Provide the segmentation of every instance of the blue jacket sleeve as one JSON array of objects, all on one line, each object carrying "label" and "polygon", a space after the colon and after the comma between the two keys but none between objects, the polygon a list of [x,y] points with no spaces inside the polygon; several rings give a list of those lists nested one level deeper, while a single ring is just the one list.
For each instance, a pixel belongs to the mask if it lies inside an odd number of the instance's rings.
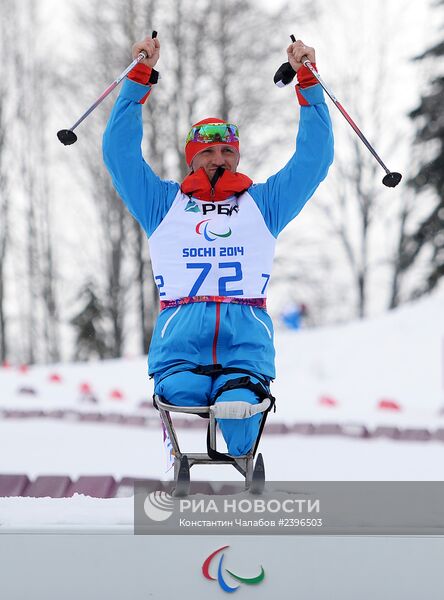
[{"label": "blue jacket sleeve", "polygon": [[276,237],[292,219],[296,217],[313,194],[320,183],[326,176],[333,159],[333,135],[330,117],[321,85],[315,85],[299,91],[305,101],[301,108],[299,128],[296,143],[296,151],[285,167],[262,184],[255,184],[248,190],[261,211],[271,233]]},{"label": "blue jacket sleeve", "polygon": [[149,87],[126,79],[111,113],[103,138],[103,158],[106,166],[112,178],[114,186],[131,213],[138,221],[149,236],[153,233],[168,211],[179,189],[179,185],[173,182],[161,180],[152,170],[143,158],[141,148],[143,134],[142,113],[142,105],[138,102],[149,92]]}]

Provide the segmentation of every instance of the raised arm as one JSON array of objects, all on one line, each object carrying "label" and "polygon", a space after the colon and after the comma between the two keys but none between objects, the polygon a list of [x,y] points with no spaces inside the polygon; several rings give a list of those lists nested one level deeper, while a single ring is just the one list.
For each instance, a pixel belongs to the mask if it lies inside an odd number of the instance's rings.
[{"label": "raised arm", "polygon": [[262,184],[253,185],[249,191],[257,203],[272,234],[276,237],[282,230],[302,209],[326,175],[333,160],[333,135],[331,122],[323,91],[310,72],[301,62],[302,56],[306,54],[311,62],[315,63],[315,52],[313,48],[305,46],[302,41],[298,41],[288,47],[287,52],[290,63],[297,73],[298,81],[296,92],[301,108],[299,127],[295,153],[285,167]]},{"label": "raised arm", "polygon": [[160,44],[158,39],[146,38],[133,46],[133,57],[137,56],[141,50],[145,50],[148,56],[128,76],[113,108],[103,138],[103,156],[105,164],[112,178],[114,186],[131,213],[139,222],[146,232],[148,236],[152,234],[168,211],[179,189],[178,184],[160,179],[143,159],[141,148],[143,134],[142,113],[142,106],[150,94],[152,87],[152,70],[159,57]]}]

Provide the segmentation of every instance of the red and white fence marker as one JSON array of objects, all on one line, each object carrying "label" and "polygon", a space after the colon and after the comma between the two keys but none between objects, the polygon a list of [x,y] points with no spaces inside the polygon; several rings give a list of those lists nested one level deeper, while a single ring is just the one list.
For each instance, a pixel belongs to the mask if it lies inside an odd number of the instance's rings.
[{"label": "red and white fence marker", "polygon": [[338,405],[338,401],[334,398],[330,396],[324,395],[319,398],[318,403],[323,406],[330,407],[334,407]]},{"label": "red and white fence marker", "polygon": [[402,408],[400,404],[396,401],[392,399],[382,399],[378,401],[377,407],[378,409],[387,410],[400,411]]}]

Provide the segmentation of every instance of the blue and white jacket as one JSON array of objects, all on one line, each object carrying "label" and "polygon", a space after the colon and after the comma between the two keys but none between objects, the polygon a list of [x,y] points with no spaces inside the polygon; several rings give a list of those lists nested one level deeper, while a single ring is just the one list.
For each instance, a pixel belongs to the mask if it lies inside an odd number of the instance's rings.
[{"label": "blue and white jacket", "polygon": [[103,139],[103,156],[115,187],[130,212],[138,221],[148,236],[154,275],[163,307],[155,327],[148,356],[149,371],[156,379],[176,370],[218,363],[223,366],[249,370],[271,379],[275,377],[273,334],[273,324],[263,305],[270,276],[275,240],[284,227],[299,213],[326,175],[333,158],[333,137],[331,123],[322,88],[318,85],[298,90],[301,112],[295,152],[285,167],[264,183],[253,184],[243,193],[216,204],[185,195],[177,183],[160,179],[144,160],[141,150],[143,132],[141,99],[148,93],[150,87],[126,79],[111,114]]}]

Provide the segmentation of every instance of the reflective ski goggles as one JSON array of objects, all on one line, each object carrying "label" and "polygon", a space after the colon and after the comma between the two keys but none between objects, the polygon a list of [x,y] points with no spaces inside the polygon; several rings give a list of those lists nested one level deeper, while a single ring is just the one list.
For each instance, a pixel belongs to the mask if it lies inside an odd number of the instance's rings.
[{"label": "reflective ski goggles", "polygon": [[190,142],[205,143],[226,143],[239,142],[239,135],[238,128],[235,124],[219,123],[212,123],[195,126],[191,129],[186,139],[186,145]]}]

